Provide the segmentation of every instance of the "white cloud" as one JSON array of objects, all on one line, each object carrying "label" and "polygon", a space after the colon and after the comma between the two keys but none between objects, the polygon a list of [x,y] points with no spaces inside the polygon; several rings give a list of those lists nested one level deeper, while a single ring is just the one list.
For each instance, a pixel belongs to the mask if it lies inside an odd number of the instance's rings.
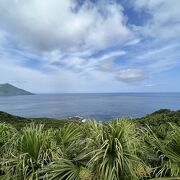
[{"label": "white cloud", "polygon": [[61,52],[57,51],[50,53],[45,54],[44,57],[45,61],[47,60],[48,65],[52,67],[52,66],[56,69],[60,68],[57,66],[62,66],[69,69],[70,68],[73,70],[80,70],[84,72],[92,71],[94,69],[102,71],[107,71],[105,72],[111,71],[116,68],[116,64],[114,62],[113,58],[122,56],[126,54],[126,51],[118,50],[120,51],[112,51],[110,52],[97,57],[98,58],[85,56],[89,52],[81,53],[75,53],[63,55]]},{"label": "white cloud", "polygon": [[146,84],[143,86],[148,87],[153,87],[155,85],[153,84]]},{"label": "white cloud", "polygon": [[135,39],[133,40],[128,42],[124,45],[129,46],[135,45],[139,43],[140,43],[141,40],[139,39]]},{"label": "white cloud", "polygon": [[139,69],[122,69],[124,70],[120,70],[116,77],[117,79],[117,80],[127,83],[131,83],[129,84],[133,83],[143,80],[145,77],[145,72],[143,70]]},{"label": "white cloud", "polygon": [[152,59],[153,58],[158,56],[159,55],[163,55],[171,50],[172,50],[177,47],[177,44],[169,44],[171,45],[166,45],[162,47],[159,47],[155,49],[151,49],[146,51],[145,53],[138,56],[137,55],[137,59],[146,59],[146,60],[150,58]]},{"label": "white cloud", "polygon": [[104,5],[102,10],[105,15],[101,14],[99,10],[101,6],[97,4],[95,5],[88,1],[76,12],[72,10],[75,5],[75,1],[69,0],[64,1],[54,0],[33,0],[29,1],[19,0],[2,0],[0,3],[0,27],[11,34],[13,37],[21,47],[44,51],[49,50],[59,49],[63,51],[74,51],[85,50],[90,48],[97,49],[105,48],[116,44],[120,44],[132,38],[132,33],[126,26],[125,18],[123,14],[121,5],[115,4],[110,4]]},{"label": "white cloud", "polygon": [[36,70],[31,69],[21,66],[18,65],[18,64],[11,61],[6,61],[5,57],[1,63],[0,70],[1,74],[0,79],[0,83],[12,83],[12,84],[35,93],[50,93],[67,92],[71,92],[76,91],[82,89],[87,86],[87,84],[86,79],[85,79],[78,74],[68,70],[60,69],[58,71],[51,73],[46,73]]},{"label": "white cloud", "polygon": [[146,25],[142,27],[139,28],[140,33],[142,33],[146,36],[148,36],[160,39],[167,39],[180,37],[180,13],[179,9],[180,5],[180,1],[178,0],[134,0],[132,1],[131,1],[137,11],[143,11],[148,13],[151,17],[150,19],[146,21]]},{"label": "white cloud", "polygon": [[0,29],[0,47],[1,49],[3,45],[4,46],[7,42],[7,39],[5,38],[6,36],[6,32],[5,32]]},{"label": "white cloud", "polygon": [[120,3],[114,2],[109,4],[110,0],[100,0],[93,3],[88,0],[81,6],[77,7],[78,11],[72,10],[76,5],[75,1],[71,0],[43,0],[32,0],[28,1],[20,0],[0,0],[0,73],[1,71],[0,81],[16,82],[18,86],[22,85],[26,88],[38,92],[41,88],[43,92],[64,92],[68,90],[73,91],[93,89],[97,90],[122,88],[131,84],[142,81],[149,75],[153,75],[176,67],[179,63],[178,38],[180,38],[180,21],[179,0],[133,0],[131,1],[136,11],[141,11],[150,15],[142,26],[135,26],[132,24],[126,24],[133,21],[127,21],[128,17],[123,14],[124,10]]},{"label": "white cloud", "polygon": [[126,51],[120,50],[118,51],[112,51],[108,53],[105,53],[107,54],[100,56],[102,57],[97,58],[98,60],[99,61],[111,58],[119,56],[122,56],[126,54]]},{"label": "white cloud", "polygon": [[114,59],[106,59],[102,61],[101,61],[97,67],[97,70],[105,72],[113,72],[114,68],[115,70],[116,65],[113,60]]},{"label": "white cloud", "polygon": [[143,51],[142,49],[141,51],[136,53],[137,54],[134,58],[133,62],[131,62],[135,65],[141,66],[148,74],[155,74],[167,71],[177,67],[180,65],[180,53],[178,50],[180,47],[180,46],[178,43],[175,42],[171,43],[167,44],[169,45],[155,44],[154,46],[152,43],[150,47],[146,46]]},{"label": "white cloud", "polygon": [[[100,57],[96,58],[90,58],[88,62],[88,67],[98,67],[99,71],[100,70],[102,66],[102,69],[106,70],[106,72],[108,68],[110,72],[111,71],[114,69],[111,67],[115,67],[115,64],[113,59],[116,57],[116,58],[118,57],[122,57],[120,56],[126,55],[126,51],[118,50],[120,51],[112,51],[108,53],[104,54],[106,55],[101,55]],[[103,67],[103,66],[106,67],[105,69]]]},{"label": "white cloud", "polygon": [[[0,61],[1,59],[0,68],[0,83],[10,83],[16,86],[30,91],[36,93],[48,93],[71,92],[97,92],[97,91],[101,92],[110,88],[106,88],[107,80],[111,85],[111,90],[113,90],[113,75],[102,72],[95,70],[93,65],[88,68],[84,68],[85,66],[80,67],[81,61],[76,61],[78,59],[72,60],[65,65],[71,67],[70,69],[61,66],[52,71],[43,70],[30,68],[24,66],[24,59],[22,59],[18,56],[13,56],[5,52],[0,54]],[[81,71],[72,71],[72,65],[76,69],[79,67]],[[51,68],[49,65],[45,68]],[[84,58],[83,61],[87,61]],[[13,57],[13,62],[12,60]]]}]

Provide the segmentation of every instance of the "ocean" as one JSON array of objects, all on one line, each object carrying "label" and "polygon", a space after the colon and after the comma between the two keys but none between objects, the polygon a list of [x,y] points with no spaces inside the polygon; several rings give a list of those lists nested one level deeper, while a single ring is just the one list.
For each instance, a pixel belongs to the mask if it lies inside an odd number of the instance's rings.
[{"label": "ocean", "polygon": [[87,118],[105,121],[120,117],[141,117],[145,115],[153,112],[160,109],[180,110],[180,93],[89,93],[87,94],[42,94],[38,95],[18,96],[0,97],[0,111],[4,111],[12,114],[27,117],[45,117],[60,118],[76,116],[82,116],[83,118]]}]

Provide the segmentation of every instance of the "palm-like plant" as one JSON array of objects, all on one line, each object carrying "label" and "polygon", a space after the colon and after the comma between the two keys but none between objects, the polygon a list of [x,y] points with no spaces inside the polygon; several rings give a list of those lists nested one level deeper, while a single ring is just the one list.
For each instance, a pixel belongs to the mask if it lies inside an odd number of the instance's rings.
[{"label": "palm-like plant", "polygon": [[158,174],[156,171],[156,176],[172,176],[170,177],[176,176],[180,176],[180,127],[176,126],[171,126],[173,130],[168,136],[169,136],[168,139],[169,140],[163,141],[157,138],[155,134],[150,130],[150,135],[151,133],[150,139],[149,141],[151,145],[156,151],[159,156],[159,158],[161,162],[159,167],[157,168],[159,169]]},{"label": "palm-like plant", "polygon": [[[14,128],[10,125],[4,123],[0,123],[0,161],[1,163],[4,153],[6,153],[9,148],[9,144],[11,141],[11,140],[16,133],[16,129]],[[4,172],[2,167],[0,163],[0,176],[5,174],[4,173]]]},{"label": "palm-like plant", "polygon": [[56,145],[59,149],[61,154],[61,157],[70,158],[69,156],[73,155],[75,152],[73,154],[74,149],[77,150],[77,149],[81,143],[83,138],[82,133],[80,126],[74,123],[69,123],[71,124],[66,125],[62,128],[56,131],[54,136],[55,142],[56,140]]},{"label": "palm-like plant", "polygon": [[0,123],[0,153],[2,153],[2,149],[7,142],[11,139],[16,132],[17,132],[15,128],[14,128],[10,125],[4,123]]},{"label": "palm-like plant", "polygon": [[90,179],[92,175],[86,164],[87,164],[88,160],[86,157],[85,150],[85,143],[83,135],[83,132],[80,126],[74,123],[71,123],[66,126],[55,132],[55,135],[56,145],[58,149],[56,156],[53,162],[48,165],[45,169],[44,171],[45,175],[41,178],[54,179],[60,179],[64,180],[69,179],[67,180],[84,179]]},{"label": "palm-like plant", "polygon": [[7,179],[11,178],[16,179],[24,179],[35,178],[37,175],[38,170],[41,169],[47,164],[51,161],[53,153],[52,154],[53,148],[53,143],[52,134],[50,130],[46,131],[43,130],[43,125],[36,126],[33,124],[28,127],[24,128],[18,135],[19,135],[17,139],[14,138],[14,142],[12,142],[12,144],[9,150],[4,156],[1,163],[3,167],[4,173],[5,171],[5,178]]},{"label": "palm-like plant", "polygon": [[[151,129],[144,128],[142,129],[136,128],[135,124],[128,120],[118,119],[116,121],[105,123],[93,121],[88,121],[84,123],[68,123],[67,125],[60,129],[52,131],[52,129],[44,130],[43,125],[36,125],[32,124],[24,128],[20,131],[17,131],[9,125],[4,124],[0,124],[0,148],[1,152],[0,157],[0,180],[2,175],[3,179],[26,179],[81,180],[123,180],[146,179],[151,177],[158,178],[168,177],[171,179],[179,179],[174,177],[180,176],[180,127],[170,125],[168,128],[168,133],[159,131],[155,134]],[[153,168],[156,175],[151,172]]]},{"label": "palm-like plant", "polygon": [[58,158],[57,160],[47,166],[44,172],[46,173],[44,174],[46,175],[42,176],[42,179],[58,180],[91,180],[94,178],[94,174],[86,167],[82,164],[77,161],[67,159],[63,158]]},{"label": "palm-like plant", "polygon": [[137,164],[141,163],[136,155],[136,151],[139,144],[138,140],[136,135],[137,135],[134,125],[127,121],[119,119],[111,123],[104,125],[102,123],[94,122],[90,123],[90,127],[91,133],[89,134],[95,134],[95,136],[89,136],[89,146],[92,150],[92,157],[88,165],[93,169],[93,171],[98,177],[98,179],[108,180],[113,179],[111,180],[129,179],[127,180],[133,179],[137,179],[138,173],[136,168]]}]

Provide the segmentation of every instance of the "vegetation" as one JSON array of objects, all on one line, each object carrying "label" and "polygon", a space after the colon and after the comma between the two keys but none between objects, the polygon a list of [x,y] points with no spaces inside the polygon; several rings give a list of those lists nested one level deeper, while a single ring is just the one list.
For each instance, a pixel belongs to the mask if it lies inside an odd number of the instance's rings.
[{"label": "vegetation", "polygon": [[73,121],[67,121],[67,119],[61,119],[45,118],[26,118],[12,115],[5,112],[1,112],[0,110],[0,122],[3,123],[11,124],[14,127],[19,130],[27,125],[32,123],[37,124],[44,124],[44,128],[46,129],[53,128],[58,128],[62,127],[66,124],[71,122]]},{"label": "vegetation", "polygon": [[[18,117],[14,117],[13,123],[13,116],[0,112],[0,179],[10,180],[13,179],[17,180],[32,179],[50,179],[54,180],[58,179],[65,180],[126,180],[167,179],[180,179],[180,128],[179,123],[180,115],[180,111],[161,110],[142,118],[130,120],[124,119],[117,119],[106,123],[93,121],[88,121],[84,123],[61,120],[37,119],[26,119]],[[55,122],[56,126],[52,126],[53,122]],[[2,120],[4,116],[4,121]]]}]

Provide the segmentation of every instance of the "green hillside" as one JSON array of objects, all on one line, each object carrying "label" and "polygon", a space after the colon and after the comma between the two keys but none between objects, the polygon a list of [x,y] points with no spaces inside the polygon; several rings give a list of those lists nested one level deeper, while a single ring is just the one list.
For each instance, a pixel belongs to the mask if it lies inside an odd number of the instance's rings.
[{"label": "green hillside", "polygon": [[33,180],[31,179],[44,180],[48,179],[55,180],[120,180],[151,180],[155,179],[164,180],[178,180],[180,176],[180,111],[172,111],[164,109],[155,112],[142,118],[136,119],[124,119],[120,118],[109,122],[87,121],[83,123],[75,121],[71,121],[45,118],[28,119],[8,114],[4,112],[0,112],[0,179]]},{"label": "green hillside", "polygon": [[[26,118],[18,116],[12,115],[8,113],[0,111],[0,123],[5,123],[13,125],[15,128],[19,130],[20,129],[31,123],[40,124],[44,124],[45,126],[45,128],[58,128],[64,126],[64,124],[66,124],[70,122],[72,122],[72,121],[64,119],[60,119],[46,118]],[[76,123],[78,123],[77,121]]]}]

